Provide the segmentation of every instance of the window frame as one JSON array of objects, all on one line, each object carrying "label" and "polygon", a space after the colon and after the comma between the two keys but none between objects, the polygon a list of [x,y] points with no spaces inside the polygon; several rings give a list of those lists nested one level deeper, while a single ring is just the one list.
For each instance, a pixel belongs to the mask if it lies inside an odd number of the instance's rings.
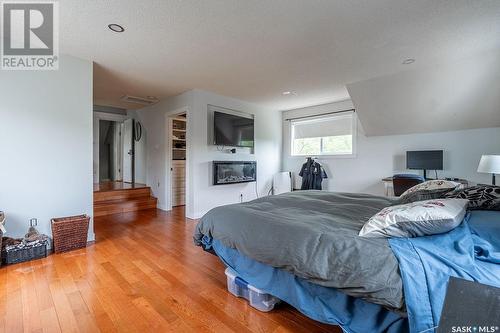
[{"label": "window frame", "polygon": [[[351,111],[352,123],[351,131],[352,135],[352,152],[344,154],[345,153],[322,153],[323,149],[323,137],[319,137],[320,139],[320,154],[294,154],[294,124],[300,123],[302,120],[289,121],[289,138],[290,142],[289,149],[289,156],[293,158],[303,158],[307,156],[320,156],[323,158],[357,158],[357,138],[358,134],[357,129],[357,124],[358,120],[355,111]],[[323,120],[332,119],[332,118],[346,116],[345,112],[339,112],[338,115],[327,114],[329,115],[314,115],[304,118],[303,122],[316,119],[319,120],[325,119]]]}]

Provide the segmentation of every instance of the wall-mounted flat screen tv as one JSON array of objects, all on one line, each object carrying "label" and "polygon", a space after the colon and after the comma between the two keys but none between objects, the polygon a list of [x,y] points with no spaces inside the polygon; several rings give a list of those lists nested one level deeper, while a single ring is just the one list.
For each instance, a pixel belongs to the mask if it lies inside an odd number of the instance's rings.
[{"label": "wall-mounted flat screen tv", "polygon": [[254,147],[254,119],[221,112],[214,111],[214,144],[219,145],[241,147]]}]

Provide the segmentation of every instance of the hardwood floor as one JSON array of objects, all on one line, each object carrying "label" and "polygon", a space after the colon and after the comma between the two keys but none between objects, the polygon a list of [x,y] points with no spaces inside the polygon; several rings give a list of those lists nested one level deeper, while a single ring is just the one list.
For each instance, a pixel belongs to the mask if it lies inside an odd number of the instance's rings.
[{"label": "hardwood floor", "polygon": [[183,208],[177,208],[168,213],[157,210],[147,210],[95,218],[96,243],[88,248],[63,254],[52,255],[44,259],[0,268],[0,331],[5,332],[232,332],[341,332],[340,328],[319,323],[309,319],[288,305],[282,304],[269,313],[262,313],[249,306],[246,301],[235,297],[227,292],[223,265],[218,258],[203,251],[193,245],[192,237],[195,221],[185,219]]}]

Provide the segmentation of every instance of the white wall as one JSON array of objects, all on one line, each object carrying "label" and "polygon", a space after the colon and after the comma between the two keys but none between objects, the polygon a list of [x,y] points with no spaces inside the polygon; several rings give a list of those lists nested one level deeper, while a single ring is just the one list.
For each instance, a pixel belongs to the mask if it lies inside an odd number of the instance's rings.
[{"label": "white wall", "polygon": [[[473,182],[486,183],[491,183],[491,175],[476,173],[477,165],[482,154],[500,154],[500,128],[492,128],[405,135],[375,136],[366,137],[361,126],[358,122],[357,153],[355,158],[332,157],[320,157],[319,161],[326,169],[329,179],[324,182],[324,189],[332,191],[360,192],[384,195],[384,187],[380,179],[394,174],[405,171],[405,151],[412,150],[444,149],[444,170],[438,172],[438,177],[456,177],[468,179]],[[297,174],[305,160],[301,157],[291,157],[290,152],[290,125],[288,121],[283,121],[283,170],[294,172],[295,187],[300,188],[301,179]],[[307,115],[311,115],[354,108],[351,101],[346,101],[335,103],[283,112],[283,119]],[[434,177],[434,171],[427,176]]]},{"label": "white wall", "polygon": [[[38,218],[40,231],[51,235],[50,218],[80,214],[93,215],[92,154],[92,66],[90,62],[67,56],[61,56],[59,71],[2,71],[0,75],[0,152],[0,210],[5,211],[7,218],[6,226],[9,236],[24,236],[28,228],[29,218]],[[93,224],[90,224],[88,239],[94,239]]]},{"label": "white wall", "polygon": [[[243,200],[248,201],[256,198],[255,183],[237,184],[216,186],[212,186],[212,160],[257,160],[257,190],[260,196],[266,195],[272,185],[272,176],[280,170],[281,165],[279,157],[281,153],[281,116],[279,112],[267,109],[241,101],[202,91],[195,91],[195,117],[193,122],[196,143],[192,150],[194,155],[192,172],[194,184],[194,192],[195,216],[199,217],[213,207],[240,202],[240,193],[243,194]],[[230,154],[218,151],[216,146],[208,144],[209,129],[213,126],[209,120],[207,109],[208,104],[231,109],[255,115],[255,141],[254,154],[244,153]],[[243,152],[244,149],[237,149]]]},{"label": "white wall", "polygon": [[[193,90],[160,102],[150,107],[135,111],[135,115],[139,121],[143,124],[143,129],[147,136],[146,148],[146,184],[151,187],[153,194],[158,200],[158,208],[165,210],[170,199],[167,196],[167,190],[170,185],[166,184],[167,172],[167,163],[170,158],[167,151],[167,115],[181,108],[188,108],[193,111],[194,101]],[[192,208],[186,215],[193,216]]]},{"label": "white wall", "polygon": [[[188,113],[188,185],[190,189],[187,193],[187,217],[198,218],[214,207],[239,202],[241,193],[244,201],[256,198],[256,184],[252,183],[217,186],[212,186],[212,160],[257,160],[257,190],[259,196],[267,194],[271,186],[272,175],[280,170],[281,142],[281,113],[238,100],[199,90],[193,90],[138,111],[139,118],[145,126],[148,135],[147,170],[147,184],[151,185],[159,201],[159,206],[165,208],[169,199],[166,194],[169,184],[165,184],[167,162],[171,157],[166,147],[167,129],[166,123],[167,115],[185,107]],[[234,154],[218,151],[216,146],[209,144],[210,123],[207,108],[208,104],[240,111],[255,115],[255,154],[251,154],[242,149],[240,153]]]}]

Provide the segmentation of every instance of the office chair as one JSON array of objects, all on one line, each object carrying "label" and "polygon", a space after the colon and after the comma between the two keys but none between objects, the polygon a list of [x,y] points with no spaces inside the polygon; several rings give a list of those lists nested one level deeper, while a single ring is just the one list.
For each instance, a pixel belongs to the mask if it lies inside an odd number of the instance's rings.
[{"label": "office chair", "polygon": [[393,176],[393,184],[394,194],[395,196],[399,196],[405,192],[407,190],[414,186],[424,182],[424,178],[421,176],[413,174],[397,174]]}]

